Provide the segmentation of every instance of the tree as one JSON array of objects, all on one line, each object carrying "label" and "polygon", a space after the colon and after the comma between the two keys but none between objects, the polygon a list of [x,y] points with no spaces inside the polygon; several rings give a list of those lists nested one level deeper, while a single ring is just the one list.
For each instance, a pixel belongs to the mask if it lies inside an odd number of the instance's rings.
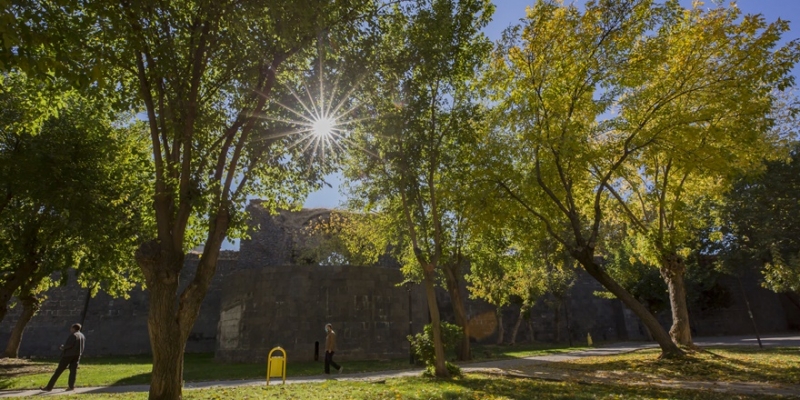
[{"label": "tree", "polygon": [[[301,146],[291,146],[296,137],[276,130],[277,125],[264,118],[273,99],[278,83],[293,75],[303,77],[313,56],[313,43],[333,31],[348,39],[356,37],[361,25],[355,23],[374,3],[368,0],[236,1],[68,1],[60,2],[18,1],[17,19],[46,35],[56,54],[50,57],[59,66],[58,71],[86,70],[86,77],[74,80],[117,90],[128,103],[145,114],[155,169],[152,179],[156,228],[153,238],[137,249],[136,260],[146,279],[149,297],[148,327],[154,357],[150,399],[181,399],[183,351],[216,268],[221,244],[228,233],[240,234],[245,227],[243,205],[248,195],[262,196],[272,208],[291,206],[317,184],[326,168],[311,168]],[[186,287],[178,290],[186,251],[201,242],[205,248],[194,275]],[[22,43],[19,47],[32,54],[36,43]]]},{"label": "tree", "polygon": [[[135,268],[132,255],[148,226],[147,198],[152,194],[147,189],[147,175],[150,166],[146,144],[141,138],[138,124],[112,126],[108,108],[87,101],[74,93],[63,94],[63,107],[55,109],[30,97],[30,82],[24,75],[13,73],[5,76],[0,92],[0,102],[5,106],[1,120],[3,136],[0,140],[0,173],[3,177],[0,242],[0,321],[6,315],[11,297],[16,293],[24,312],[14,328],[4,356],[17,357],[25,325],[35,313],[49,287],[67,281],[70,269],[82,285],[123,296],[141,279]],[[39,124],[31,124],[28,118],[36,109],[48,109],[49,116]]]},{"label": "tree", "polygon": [[381,260],[390,257],[391,248],[401,245],[393,240],[397,235],[386,235],[391,229],[386,221],[382,221],[386,216],[378,214],[367,214],[333,210],[328,217],[315,220],[304,229],[304,234],[312,238],[313,244],[300,256],[321,264],[334,265],[348,265],[371,266],[378,264]]},{"label": "tree", "polygon": [[[783,83],[768,76],[774,73],[771,52],[785,27],[779,22],[769,25],[756,18],[745,18],[740,24],[741,13],[734,8],[718,8],[705,11],[697,7],[684,13],[670,13],[663,24],[670,27],[666,39],[675,49],[669,58],[675,62],[704,66],[706,57],[728,70],[733,66],[749,65],[735,71],[736,85],[723,88],[725,95],[716,92],[711,99],[699,93],[686,98],[682,107],[692,110],[690,122],[669,128],[669,134],[655,140],[651,146],[631,158],[629,163],[620,169],[616,180],[607,184],[607,189],[621,208],[615,215],[627,217],[637,256],[641,261],[658,269],[668,287],[673,319],[670,335],[673,341],[681,345],[692,346],[685,282],[686,259],[691,250],[688,245],[705,220],[697,217],[713,210],[729,187],[734,177],[757,167],[762,157],[767,155],[775,138],[771,137],[769,113],[773,102],[772,93],[766,90]],[[713,84],[732,75],[724,70],[718,72],[712,69],[707,76],[697,82]],[[703,56],[696,61],[693,52],[703,48]]]},{"label": "tree", "polygon": [[441,337],[439,311],[434,290],[438,272],[442,272],[453,303],[457,324],[465,331],[458,352],[460,359],[469,359],[469,336],[466,312],[459,283],[464,257],[463,252],[467,220],[464,211],[466,206],[458,194],[464,190],[462,178],[470,166],[470,145],[481,113],[468,86],[478,65],[491,46],[479,30],[487,24],[492,11],[492,5],[486,0],[419,0],[404,6],[396,6],[392,14],[381,21],[385,36],[375,52],[381,57],[373,75],[365,84],[371,118],[362,124],[354,139],[361,151],[352,152],[344,175],[352,182],[352,205],[365,211],[391,214],[407,239],[403,260],[408,273],[422,279],[424,283],[432,325],[435,353],[435,372],[437,376],[447,376]]},{"label": "tree", "polygon": [[800,224],[796,216],[800,208],[800,147],[796,141],[788,160],[775,160],[765,162],[765,169],[761,174],[740,178],[727,196],[726,219],[731,222],[729,242],[724,256],[728,262],[739,262],[743,259],[754,259],[763,263],[764,287],[777,292],[789,292],[800,293]]},{"label": "tree", "polygon": [[[499,47],[486,80],[497,113],[496,128],[486,139],[496,141],[489,178],[496,182],[501,201],[540,220],[553,238],[560,242],[591,276],[623,302],[641,319],[661,348],[663,357],[681,356],[681,352],[650,312],[603,270],[595,254],[601,235],[602,221],[614,199],[607,194],[619,182],[628,166],[639,165],[650,148],[666,150],[670,146],[690,145],[690,132],[697,131],[696,125],[721,120],[738,108],[726,99],[744,99],[756,93],[757,106],[770,105],[770,90],[792,83],[788,74],[797,57],[797,43],[792,43],[774,53],[770,52],[788,25],[782,21],[767,26],[760,17],[745,17],[739,26],[722,17],[719,24],[706,24],[705,18],[692,19],[699,11],[686,11],[674,0],[660,6],[649,0],[627,1],[605,0],[588,2],[584,9],[543,0],[531,7],[522,25],[509,31],[506,45]],[[696,29],[711,37],[707,41],[693,37]],[[747,115],[757,111],[747,107]]]},{"label": "tree", "polygon": [[[566,278],[562,257],[565,254],[558,252],[558,244],[551,240],[531,241],[521,244],[514,241],[514,228],[527,232],[532,226],[517,221],[502,227],[476,225],[477,231],[471,235],[469,255],[470,265],[470,273],[467,277],[472,297],[483,299],[496,307],[500,329],[498,344],[502,343],[504,332],[502,324],[502,308],[514,303],[519,303],[520,311],[511,333],[509,344],[514,345],[522,322],[536,302],[550,289],[559,290],[560,282]],[[488,211],[486,217],[493,213]]]},{"label": "tree", "polygon": [[494,306],[498,325],[498,332],[497,345],[503,344],[505,333],[502,310],[511,303],[512,289],[512,279],[509,272],[510,267],[516,262],[511,244],[507,237],[501,234],[502,230],[498,229],[490,233],[485,232],[481,235],[476,235],[479,239],[474,238],[470,241],[471,247],[470,252],[470,273],[464,277],[469,284],[470,297],[482,299]]}]

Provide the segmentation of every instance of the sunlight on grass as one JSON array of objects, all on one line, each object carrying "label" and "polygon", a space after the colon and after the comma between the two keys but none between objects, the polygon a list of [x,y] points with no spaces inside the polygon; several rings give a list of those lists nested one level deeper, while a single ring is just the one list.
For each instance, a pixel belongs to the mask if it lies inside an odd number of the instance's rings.
[{"label": "sunlight on grass", "polygon": [[552,363],[547,366],[585,371],[614,371],[618,372],[633,371],[640,374],[646,374],[666,379],[673,379],[703,381],[740,381],[800,384],[800,348],[771,348],[760,350],[754,347],[721,347],[688,354],[685,360],[658,360],[659,350],[655,349],[643,350],[632,353],[599,357],[591,357],[563,363]]},{"label": "sunlight on grass", "polygon": [[[150,382],[151,360],[149,356],[86,358],[82,360],[78,375],[78,386],[100,386],[146,384]],[[213,354],[185,354],[184,380],[188,382],[223,380],[245,380],[264,379],[266,371],[266,363],[245,363],[229,364],[215,362]],[[473,350],[475,361],[481,361],[541,355],[578,350],[582,348],[565,348],[547,344],[538,343],[514,346],[476,345]],[[14,376],[4,375],[0,369],[0,389],[14,389],[37,388],[47,383],[56,365],[56,360],[28,362],[36,373]],[[348,373],[352,373],[421,368],[421,366],[411,365],[408,359],[398,359],[387,361],[343,361]],[[290,360],[287,366],[287,376],[291,377],[320,375],[323,371],[323,362],[294,362]],[[65,385],[67,374],[63,374],[60,383]],[[454,353],[449,358],[454,359]]]},{"label": "sunlight on grass", "polygon": [[[475,374],[469,374],[465,378],[449,380],[436,380],[421,378],[390,379],[373,383],[367,382],[329,381],[318,384],[299,384],[267,387],[261,386],[235,388],[192,390],[184,390],[184,398],[200,400],[215,399],[417,399],[487,399],[491,400],[510,399],[624,399],[632,398],[643,399],[694,399],[701,400],[768,399],[778,399],[770,396],[741,396],[703,391],[687,391],[608,385],[589,385],[570,382],[554,382],[524,379],[513,379]],[[146,393],[116,395],[84,395],[63,397],[67,399],[97,399],[101,398],[124,399],[146,399]]]}]

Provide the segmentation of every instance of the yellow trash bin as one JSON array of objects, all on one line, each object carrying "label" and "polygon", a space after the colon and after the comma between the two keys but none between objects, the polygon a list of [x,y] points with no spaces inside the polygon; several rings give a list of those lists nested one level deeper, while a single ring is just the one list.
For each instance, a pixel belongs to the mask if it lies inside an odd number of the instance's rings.
[{"label": "yellow trash bin", "polygon": [[[285,350],[280,347],[274,347],[269,353],[267,361],[267,372],[266,376],[267,384],[268,386],[271,377],[282,377],[285,385],[286,375],[286,365],[287,359]],[[279,353],[281,354],[274,354]]]}]

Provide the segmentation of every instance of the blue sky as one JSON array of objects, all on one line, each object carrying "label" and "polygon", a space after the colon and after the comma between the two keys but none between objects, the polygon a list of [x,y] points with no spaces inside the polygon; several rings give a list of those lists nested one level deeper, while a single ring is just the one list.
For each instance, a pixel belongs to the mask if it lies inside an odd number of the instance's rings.
[{"label": "blue sky", "polygon": [[[779,18],[790,21],[791,30],[785,35],[785,39],[791,40],[800,37],[800,0],[741,0],[736,3],[743,12],[749,14],[763,14],[769,23]],[[484,29],[487,36],[493,40],[499,39],[504,29],[519,22],[524,17],[526,7],[534,3],[534,0],[495,0],[496,10],[492,22]],[[304,205],[308,208],[315,208],[319,207],[332,208],[339,206],[343,199],[339,191],[339,186],[341,182],[341,175],[335,174],[327,177],[326,181],[333,187],[326,187],[309,195]],[[688,8],[692,5],[692,0],[681,0],[681,4]],[[800,77],[800,68],[796,67],[793,72],[796,77]],[[583,5],[587,0],[575,0],[576,4]],[[706,5],[713,5],[712,1],[705,1]]]}]

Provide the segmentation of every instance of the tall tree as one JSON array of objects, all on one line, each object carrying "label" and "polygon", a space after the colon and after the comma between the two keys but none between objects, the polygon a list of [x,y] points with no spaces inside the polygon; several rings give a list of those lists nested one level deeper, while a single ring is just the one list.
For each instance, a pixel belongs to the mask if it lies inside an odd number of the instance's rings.
[{"label": "tall tree", "polygon": [[[797,56],[796,42],[774,53],[770,52],[788,26],[782,21],[767,26],[760,17],[745,17],[740,27],[724,17],[722,22],[694,32],[695,20],[683,18],[686,12],[675,0],[660,6],[649,0],[622,1],[612,0],[589,1],[583,9],[554,1],[540,0],[530,9],[522,25],[508,32],[506,44],[498,49],[487,80],[497,111],[497,128],[486,138],[497,142],[489,175],[497,184],[501,201],[541,220],[552,237],[561,243],[591,276],[623,302],[642,320],[662,349],[663,358],[683,354],[651,313],[603,270],[596,256],[604,215],[613,200],[607,193],[621,178],[628,165],[641,165],[640,159],[650,148],[692,144],[689,133],[696,125],[726,117],[737,107],[726,99],[743,99],[754,93],[768,105],[770,89],[792,83],[788,74]],[[713,38],[705,41],[692,36],[698,31]]]},{"label": "tall tree", "polygon": [[458,195],[462,185],[461,177],[469,167],[470,154],[469,144],[473,139],[480,112],[468,85],[490,47],[480,30],[489,20],[493,7],[487,0],[419,0],[396,6],[393,13],[382,21],[385,37],[376,52],[381,57],[373,76],[368,82],[370,112],[374,117],[363,124],[355,139],[362,152],[355,151],[345,174],[352,181],[354,205],[367,210],[393,214],[408,239],[406,266],[417,270],[424,283],[432,323],[436,357],[435,372],[437,376],[447,376],[441,337],[439,310],[434,290],[438,272],[442,273],[454,307],[456,322],[465,333],[458,349],[459,358],[466,359],[470,357],[468,323],[460,282],[466,226],[465,205]]},{"label": "tall tree", "polygon": [[[693,346],[686,300],[686,262],[692,237],[706,220],[698,217],[714,209],[730,186],[733,178],[757,167],[762,157],[766,157],[776,139],[770,136],[770,113],[773,101],[771,89],[784,83],[781,69],[792,65],[797,56],[792,44],[782,50],[789,53],[785,60],[774,60],[772,53],[781,35],[788,27],[781,21],[768,25],[759,17],[743,17],[736,8],[719,7],[709,10],[697,7],[690,10],[672,9],[662,24],[666,31],[664,38],[671,48],[666,60],[673,70],[684,69],[688,75],[693,70],[707,69],[705,75],[697,78],[693,85],[716,85],[720,89],[714,93],[697,92],[684,99],[680,105],[688,119],[669,127],[666,135],[656,138],[648,148],[632,156],[606,186],[620,208],[614,215],[626,217],[632,235],[636,235],[636,254],[641,261],[658,269],[668,287],[673,323],[669,333],[675,343],[687,346]],[[733,84],[719,85],[724,80],[730,80]],[[783,63],[777,70],[772,62]]]},{"label": "tall tree", "polygon": [[[11,297],[16,292],[23,307],[23,315],[18,321],[7,348],[6,357],[16,357],[24,328],[35,312],[54,274],[63,276],[58,282],[65,282],[71,271],[83,285],[91,285],[115,295],[123,295],[140,280],[132,256],[149,224],[147,175],[151,166],[139,124],[112,126],[109,108],[87,101],[73,93],[62,94],[63,107],[55,107],[38,101],[25,87],[28,83],[22,74],[7,74],[0,89],[0,101],[5,107],[0,119],[0,174],[4,177],[2,191],[4,201],[0,210],[0,320],[6,315]],[[51,115],[39,124],[31,124],[28,116],[37,108]]]},{"label": "tall tree", "polygon": [[[148,327],[153,354],[153,366],[150,399],[181,399],[184,348],[216,268],[221,244],[230,230],[240,233],[244,226],[243,204],[248,194],[266,198],[271,207],[290,207],[316,184],[324,170],[309,169],[302,146],[291,146],[295,138],[276,130],[276,125],[263,118],[271,101],[285,63],[293,64],[287,72],[308,70],[314,43],[327,32],[341,32],[348,39],[366,25],[354,23],[375,3],[369,0],[282,0],[212,1],[208,0],[162,1],[58,1],[14,1],[17,20],[40,34],[44,32],[55,55],[49,58],[60,73],[86,72],[74,81],[114,89],[145,115],[155,168],[152,178],[156,227],[155,236],[137,249],[136,258],[147,283],[149,298]],[[199,243],[205,247],[194,275],[183,289],[178,288],[186,251]],[[20,56],[34,52],[37,43],[22,42]]]}]

